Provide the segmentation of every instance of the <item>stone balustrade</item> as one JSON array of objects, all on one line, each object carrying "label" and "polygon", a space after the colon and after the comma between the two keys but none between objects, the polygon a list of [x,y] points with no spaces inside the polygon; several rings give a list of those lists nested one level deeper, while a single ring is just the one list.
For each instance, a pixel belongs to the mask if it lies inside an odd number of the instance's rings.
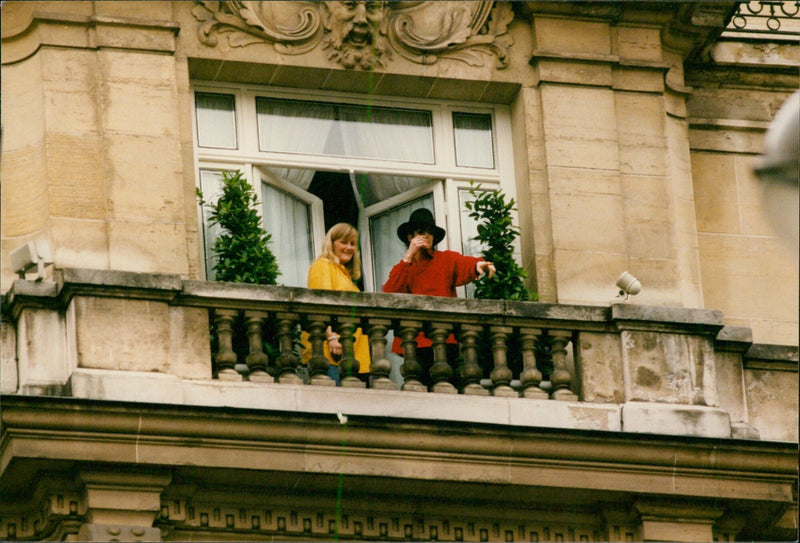
[{"label": "stone balustrade", "polygon": [[[568,348],[576,332],[570,328],[559,329],[537,318],[519,318],[519,325],[485,324],[473,314],[461,315],[452,311],[428,310],[429,315],[418,319],[392,318],[396,311],[377,307],[363,309],[374,316],[335,315],[295,304],[298,308],[293,312],[275,312],[229,309],[214,309],[212,319],[216,351],[213,355],[215,374],[219,379],[298,384],[302,382],[317,386],[333,386],[337,384],[327,375],[328,361],[324,355],[325,329],[331,324],[341,336],[343,352],[339,363],[343,387],[363,388],[369,385],[358,377],[360,366],[354,355],[354,331],[361,327],[369,339],[371,358],[369,388],[425,392],[429,389],[422,381],[430,380],[432,392],[569,400],[577,400],[574,364],[568,361]],[[398,383],[389,378],[393,363],[387,358],[387,333],[392,330],[403,340],[402,382]],[[431,338],[434,361],[429,375],[424,375],[416,353],[416,337],[422,330]],[[311,355],[307,365],[308,379],[301,380],[297,373],[303,373],[298,344],[293,341],[293,331],[308,330]],[[502,317],[503,303],[480,303],[483,317],[494,315],[498,322],[506,320]],[[457,335],[461,356],[456,360],[448,360],[446,347],[449,334]],[[435,306],[442,301],[421,296],[416,301],[421,306]],[[264,343],[271,343],[276,354],[272,360],[265,351]],[[235,352],[234,343],[247,347],[245,351]],[[386,299],[397,295],[378,295]]]},{"label": "stone balustrade", "polygon": [[[90,372],[136,372],[137,378],[160,375],[202,387],[212,383],[269,387],[274,391],[291,386],[346,395],[345,390],[371,389],[388,394],[425,393],[432,398],[489,396],[516,402],[559,404],[618,412],[616,426],[630,432],[650,432],[656,423],[661,433],[796,440],[796,401],[797,347],[753,346],[749,329],[724,326],[720,311],[626,304],[583,306],[528,302],[452,299],[398,294],[342,292],[185,280],[177,276],[76,269],[57,270],[53,281],[17,281],[3,299],[3,326],[2,393],[47,395],[94,394]],[[341,389],[333,389],[323,354],[324,332],[329,324],[342,336]],[[353,333],[359,327],[368,338],[371,352],[370,380],[362,381],[353,351]],[[433,340],[433,364],[426,376],[417,360],[415,337],[422,330]],[[306,364],[301,362],[298,340],[300,329],[308,333],[311,355]],[[451,333],[458,339],[460,357],[448,360],[446,342]],[[403,358],[390,353],[388,340],[401,338]],[[162,389],[165,397],[176,397],[165,383]],[[788,424],[778,423],[779,412],[786,412]],[[765,383],[778,394],[761,394]],[[33,337],[50,337],[48,342],[28,341]],[[146,387],[128,393],[138,399]],[[526,409],[510,403],[508,409]]]}]

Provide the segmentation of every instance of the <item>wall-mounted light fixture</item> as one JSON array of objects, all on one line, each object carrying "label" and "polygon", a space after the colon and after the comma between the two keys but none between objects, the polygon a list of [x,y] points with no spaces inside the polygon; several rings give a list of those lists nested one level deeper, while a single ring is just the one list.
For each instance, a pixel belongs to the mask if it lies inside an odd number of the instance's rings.
[{"label": "wall-mounted light fixture", "polygon": [[22,246],[10,252],[10,257],[13,271],[18,274],[21,279],[25,279],[26,273],[30,270],[35,267],[37,272],[36,280],[41,282],[45,277],[45,267],[53,262],[52,251],[49,242],[45,240],[37,240],[28,242]]},{"label": "wall-mounted light fixture", "polygon": [[626,270],[619,277],[615,285],[620,289],[618,297],[623,297],[626,301],[630,295],[636,295],[641,292],[642,287],[640,281]]}]

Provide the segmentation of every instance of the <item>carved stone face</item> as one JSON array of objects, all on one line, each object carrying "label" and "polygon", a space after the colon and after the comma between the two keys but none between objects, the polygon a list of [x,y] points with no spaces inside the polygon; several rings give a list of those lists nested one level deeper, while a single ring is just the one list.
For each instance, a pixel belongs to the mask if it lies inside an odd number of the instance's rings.
[{"label": "carved stone face", "polygon": [[327,26],[331,33],[330,40],[331,45],[337,49],[347,46],[355,48],[364,48],[374,44],[386,11],[386,1],[329,1],[327,4],[330,16]]}]

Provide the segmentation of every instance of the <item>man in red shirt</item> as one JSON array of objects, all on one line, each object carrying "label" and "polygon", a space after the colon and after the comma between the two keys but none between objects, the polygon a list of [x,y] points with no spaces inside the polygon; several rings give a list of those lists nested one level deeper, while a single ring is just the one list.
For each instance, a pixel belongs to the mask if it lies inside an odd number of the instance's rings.
[{"label": "man in red shirt", "polygon": [[[490,279],[496,271],[495,267],[492,263],[477,257],[465,256],[453,251],[438,251],[434,248],[445,237],[445,230],[436,225],[431,211],[423,208],[413,211],[409,221],[400,225],[397,230],[397,235],[406,245],[407,249],[402,259],[391,270],[387,281],[383,286],[383,291],[389,293],[407,293],[433,296],[456,297],[455,288],[466,284],[486,273]],[[423,367],[421,378],[423,384],[429,385],[428,370],[433,363],[432,342],[421,331],[417,338],[417,359]],[[454,360],[458,353],[456,339],[451,335],[448,339],[448,359]],[[392,348],[392,352],[403,354],[400,338],[395,337]]]}]

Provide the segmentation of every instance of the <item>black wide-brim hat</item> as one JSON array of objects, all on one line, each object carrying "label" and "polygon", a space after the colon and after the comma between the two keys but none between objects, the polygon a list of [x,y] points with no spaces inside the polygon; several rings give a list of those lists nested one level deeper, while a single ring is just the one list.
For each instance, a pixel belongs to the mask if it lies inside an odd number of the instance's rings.
[{"label": "black wide-brim hat", "polygon": [[409,221],[400,225],[397,230],[397,235],[403,243],[408,243],[408,235],[413,233],[414,231],[423,230],[429,231],[434,237],[433,245],[436,245],[445,237],[446,231],[435,224],[433,215],[431,211],[422,207],[412,212]]}]

